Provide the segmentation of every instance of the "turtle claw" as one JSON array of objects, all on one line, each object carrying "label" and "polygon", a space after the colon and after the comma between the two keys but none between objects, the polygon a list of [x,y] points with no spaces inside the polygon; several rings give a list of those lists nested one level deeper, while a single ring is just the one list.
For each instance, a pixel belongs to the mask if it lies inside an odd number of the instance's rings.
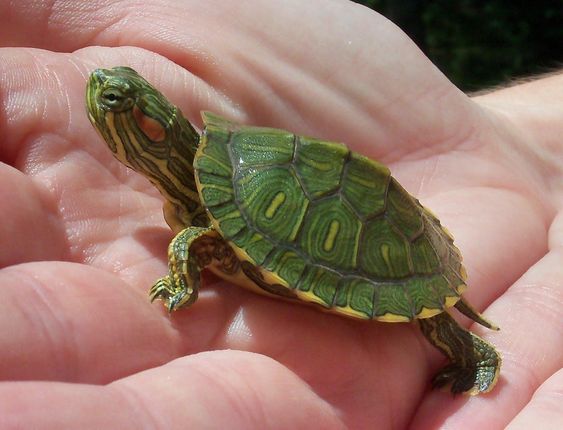
[{"label": "turtle claw", "polygon": [[476,378],[476,373],[473,369],[465,368],[455,365],[449,365],[440,370],[434,377],[432,380],[432,388],[437,389],[450,385],[451,385],[450,391],[455,395],[466,392],[472,395]]},{"label": "turtle claw", "polygon": [[170,283],[168,277],[165,277],[158,280],[151,288],[149,292],[149,295],[151,303],[157,299],[161,299],[166,300],[169,294],[170,290]]},{"label": "turtle claw", "polygon": [[168,304],[168,309],[169,313],[177,310],[183,307],[187,307],[194,303],[197,299],[198,295],[191,289],[178,293],[169,299]]},{"label": "turtle claw", "polygon": [[484,365],[473,367],[465,367],[455,364],[451,364],[440,370],[434,377],[432,381],[432,387],[436,389],[451,385],[450,389],[452,394],[456,395],[461,393],[465,393],[469,395],[475,395],[485,393],[492,389],[496,382],[498,371],[498,367]]},{"label": "turtle claw", "polygon": [[174,284],[171,281],[169,276],[159,279],[153,286],[149,292],[150,301],[152,302],[157,299],[159,299],[163,301],[169,313],[179,309],[179,308],[191,305],[197,298],[197,292],[192,288],[181,282]]}]

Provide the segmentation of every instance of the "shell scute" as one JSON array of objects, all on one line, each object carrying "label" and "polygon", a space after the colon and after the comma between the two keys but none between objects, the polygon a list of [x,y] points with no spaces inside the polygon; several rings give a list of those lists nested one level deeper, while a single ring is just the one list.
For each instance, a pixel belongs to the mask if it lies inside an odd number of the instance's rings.
[{"label": "shell scute", "polygon": [[232,158],[238,169],[255,168],[263,166],[283,165],[292,162],[294,154],[295,143],[294,141],[295,137],[292,133],[279,131],[274,129],[253,127],[249,128],[245,127],[238,131],[233,133],[231,138]]},{"label": "shell scute", "polygon": [[213,131],[207,131],[205,136],[202,139],[202,145],[206,145],[207,140],[212,138],[214,142],[218,141],[225,144],[213,144],[206,148],[206,157],[200,158],[196,158],[194,161],[194,165],[199,171],[228,178],[232,177],[232,168],[226,144],[230,136],[226,133],[216,133]]},{"label": "shell scute", "polygon": [[205,183],[206,187],[203,189],[202,194],[208,206],[215,206],[224,204],[233,200],[234,194],[231,180],[222,176],[219,176],[202,171],[199,176],[199,180]]},{"label": "shell scute", "polygon": [[388,184],[391,178],[389,169],[381,164],[355,153],[351,153],[343,179],[341,184],[342,194],[345,198],[359,215],[360,217],[365,218],[383,213],[386,206],[386,196]]},{"label": "shell scute", "polygon": [[308,266],[297,287],[301,291],[311,292],[315,296],[312,296],[318,304],[328,308],[332,306],[335,297],[338,290],[338,285],[340,277],[337,273],[321,266]]},{"label": "shell scute", "polygon": [[317,198],[332,193],[340,187],[340,181],[345,162],[345,158],[349,151],[344,145],[338,144],[328,144],[318,139],[299,137],[298,141],[294,163],[295,169],[300,179],[300,181],[307,195],[313,198]]},{"label": "shell scute", "polygon": [[238,203],[246,218],[254,224],[257,230],[263,232],[272,239],[279,242],[292,241],[295,235],[296,225],[299,225],[309,203],[293,172],[283,167],[272,167],[270,168],[259,168],[246,170],[244,175],[239,175],[234,182],[234,187]]},{"label": "shell scute", "polygon": [[319,263],[328,265],[336,269],[351,270],[356,267],[359,242],[359,236],[361,229],[361,223],[352,211],[345,206],[339,196],[332,196],[316,202],[312,202],[305,218],[300,235],[299,246],[306,254]]},{"label": "shell scute", "polygon": [[388,314],[404,316],[407,321],[414,317],[413,309],[410,302],[408,288],[406,284],[379,284],[377,287],[377,300],[374,304],[374,318],[381,318]]},{"label": "shell scute", "polygon": [[352,310],[364,315],[365,317],[370,319],[373,318],[374,305],[374,301],[376,290],[373,284],[363,279],[354,279],[348,283],[348,291],[347,304]]},{"label": "shell scute", "polygon": [[265,268],[271,272],[276,273],[291,287],[295,287],[301,278],[306,267],[306,261],[293,250],[285,248],[278,247],[269,255],[267,261],[264,265]]},{"label": "shell scute", "polygon": [[386,218],[391,222],[410,240],[414,239],[422,233],[423,227],[423,222],[422,217],[416,216],[416,212],[412,210],[418,206],[416,200],[407,193],[398,183],[395,179],[391,179],[387,195],[387,205]]},{"label": "shell scute", "polygon": [[412,261],[414,273],[421,274],[430,274],[436,272],[441,265],[435,250],[427,236],[422,234],[410,243],[410,253]]},{"label": "shell scute", "polygon": [[393,279],[408,276],[412,274],[412,269],[410,263],[410,246],[407,240],[383,217],[378,217],[368,221],[364,227],[362,245],[359,258],[360,262],[360,267],[369,275],[377,279]]},{"label": "shell scute", "polygon": [[258,265],[262,265],[267,256],[273,251],[274,245],[261,234],[249,229],[245,229],[232,239],[232,242],[238,247],[245,250],[245,251],[254,262]]}]

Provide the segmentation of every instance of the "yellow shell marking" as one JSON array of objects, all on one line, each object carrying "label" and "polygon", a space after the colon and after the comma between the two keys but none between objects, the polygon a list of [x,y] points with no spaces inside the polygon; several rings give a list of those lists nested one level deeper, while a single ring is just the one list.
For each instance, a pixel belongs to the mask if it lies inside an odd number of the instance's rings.
[{"label": "yellow shell marking", "polygon": [[364,320],[368,320],[372,319],[368,317],[364,312],[360,312],[354,309],[349,306],[346,306],[342,307],[337,307],[329,310],[333,312],[336,308],[338,312],[344,314],[345,316]]},{"label": "yellow shell marking", "polygon": [[337,236],[340,229],[340,224],[337,220],[333,220],[330,224],[328,233],[323,244],[323,248],[325,252],[329,252],[334,248],[335,240]]},{"label": "yellow shell marking", "polygon": [[381,254],[390,272],[393,273],[393,267],[391,263],[390,254],[390,248],[388,244],[382,244],[380,250],[381,250]]},{"label": "yellow shell marking", "polygon": [[376,320],[386,322],[409,322],[410,320],[407,316],[398,315],[390,313],[386,313],[382,315],[375,317]]},{"label": "yellow shell marking", "polygon": [[265,212],[265,217],[271,220],[274,216],[279,207],[285,202],[286,198],[286,197],[285,193],[281,191],[277,193],[268,207]]},{"label": "yellow shell marking", "polygon": [[[415,319],[429,318],[441,313],[444,310],[433,308],[429,308],[423,307],[421,311],[416,315]],[[447,303],[448,298],[446,298],[446,303]],[[446,307],[450,307],[446,304],[445,306]]]},{"label": "yellow shell marking", "polygon": [[300,212],[296,215],[294,219],[295,225],[288,238],[288,241],[292,242],[296,239],[297,235],[298,234],[303,223],[303,220],[305,216],[307,210],[309,206],[309,202],[305,200],[305,204],[302,205]]}]

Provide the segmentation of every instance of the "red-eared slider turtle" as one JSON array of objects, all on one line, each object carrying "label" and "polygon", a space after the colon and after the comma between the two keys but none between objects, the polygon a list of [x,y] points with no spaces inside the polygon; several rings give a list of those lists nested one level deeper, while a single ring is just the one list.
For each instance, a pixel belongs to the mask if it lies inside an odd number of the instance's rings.
[{"label": "red-eared slider turtle", "polygon": [[165,219],[176,235],[168,248],[169,274],[154,283],[149,296],[164,300],[169,312],[191,304],[197,299],[201,270],[206,267],[228,280],[269,296],[314,304],[334,313],[360,319],[373,319],[386,322],[406,322],[416,319],[427,339],[450,359],[451,363],[439,372],[432,382],[436,386],[451,384],[451,392],[475,394],[490,391],[496,383],[502,359],[491,344],[459,326],[446,310],[453,306],[470,318],[488,328],[496,329],[462,298],[466,277],[460,254],[451,237],[438,220],[402,187],[391,175],[387,167],[352,151],[342,144],[301,136],[277,129],[239,125],[212,113],[203,113],[204,130],[201,138],[179,110],[130,67],[117,67],[110,70],[95,70],[87,85],[87,105],[89,118],[118,160],[148,178],[165,197],[164,210]]}]

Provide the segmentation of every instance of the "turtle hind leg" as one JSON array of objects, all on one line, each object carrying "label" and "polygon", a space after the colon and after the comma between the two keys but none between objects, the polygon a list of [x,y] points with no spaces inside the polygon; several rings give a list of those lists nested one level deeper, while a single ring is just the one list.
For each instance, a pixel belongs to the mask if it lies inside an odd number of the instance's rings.
[{"label": "turtle hind leg", "polygon": [[197,299],[200,281],[200,272],[202,268],[211,263],[213,253],[218,234],[211,228],[203,227],[188,227],[178,233],[171,242],[168,248],[168,256],[169,274],[155,282],[149,293],[151,300],[159,299],[163,300],[169,312],[191,305]]},{"label": "turtle hind leg", "polygon": [[418,320],[423,333],[430,343],[437,348],[450,359],[451,363],[439,371],[432,381],[433,388],[437,388],[451,384],[451,390],[453,394],[464,393],[474,395],[491,391],[496,384],[501,364],[501,357],[494,347],[489,343],[460,326],[446,311],[433,317]]}]

